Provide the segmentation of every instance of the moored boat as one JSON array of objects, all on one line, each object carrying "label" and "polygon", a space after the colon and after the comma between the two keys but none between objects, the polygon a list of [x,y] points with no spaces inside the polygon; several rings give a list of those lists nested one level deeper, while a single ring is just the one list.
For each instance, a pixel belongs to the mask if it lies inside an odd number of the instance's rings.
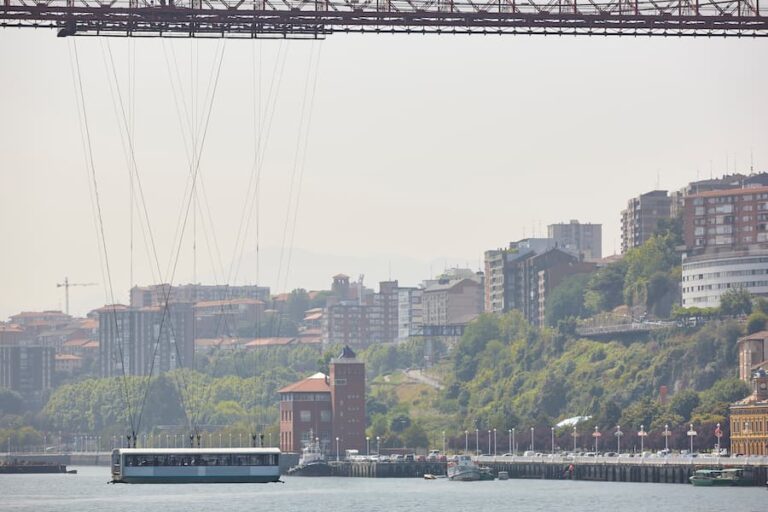
[{"label": "moored boat", "polygon": [[302,449],[302,454],[297,465],[288,470],[288,474],[292,476],[331,476],[332,473],[331,468],[321,451],[319,445],[318,441],[309,444]]},{"label": "moored boat", "polygon": [[754,478],[752,473],[749,469],[741,468],[727,468],[725,469],[702,469],[695,471],[694,475],[690,477],[690,482],[695,486],[750,486],[754,485]]},{"label": "moored boat", "polygon": [[0,474],[38,474],[61,473],[71,473],[66,469],[66,465],[50,462],[34,462],[22,460],[15,460],[11,462],[0,463]]},{"label": "moored boat", "polygon": [[481,468],[473,461],[469,455],[460,455],[448,463],[447,472],[448,477],[450,480],[463,481],[477,481],[482,479]]}]

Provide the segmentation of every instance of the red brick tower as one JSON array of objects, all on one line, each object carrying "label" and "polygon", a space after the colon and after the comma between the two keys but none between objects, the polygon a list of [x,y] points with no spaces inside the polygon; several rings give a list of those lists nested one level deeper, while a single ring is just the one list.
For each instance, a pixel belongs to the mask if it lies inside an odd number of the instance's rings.
[{"label": "red brick tower", "polygon": [[[347,449],[357,449],[362,455],[366,448],[365,432],[366,426],[365,395],[365,364],[356,359],[356,354],[346,345],[340,356],[332,360],[330,366],[330,375],[331,397],[333,408],[333,434],[338,440],[338,449],[342,457]],[[335,454],[336,447],[334,438],[331,453]]]}]

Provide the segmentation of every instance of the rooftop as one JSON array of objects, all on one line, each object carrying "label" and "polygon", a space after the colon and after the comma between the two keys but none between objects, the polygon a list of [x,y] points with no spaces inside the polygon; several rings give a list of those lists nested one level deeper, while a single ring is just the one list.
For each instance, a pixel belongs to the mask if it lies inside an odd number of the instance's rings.
[{"label": "rooftop", "polygon": [[727,189],[707,191],[692,195],[687,197],[716,197],[720,196],[743,195],[768,192],[768,187],[762,186],[764,187],[751,187],[735,189]]},{"label": "rooftop", "polygon": [[331,392],[330,386],[327,381],[327,376],[319,371],[313,375],[295,383],[289,385],[279,390],[278,393],[307,392],[313,393],[324,392]]}]

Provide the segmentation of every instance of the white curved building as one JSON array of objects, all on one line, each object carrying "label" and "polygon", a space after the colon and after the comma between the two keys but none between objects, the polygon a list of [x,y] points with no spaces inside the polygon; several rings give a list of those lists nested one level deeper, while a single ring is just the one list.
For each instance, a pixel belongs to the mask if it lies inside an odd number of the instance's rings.
[{"label": "white curved building", "polygon": [[719,307],[721,294],[732,288],[744,288],[754,295],[768,295],[768,249],[754,249],[723,252],[693,256],[685,258],[682,263],[682,307]]}]

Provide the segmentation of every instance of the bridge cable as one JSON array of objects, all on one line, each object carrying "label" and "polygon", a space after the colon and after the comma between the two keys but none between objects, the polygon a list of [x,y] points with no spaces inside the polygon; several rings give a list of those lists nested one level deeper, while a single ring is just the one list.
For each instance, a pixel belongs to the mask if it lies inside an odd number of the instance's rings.
[{"label": "bridge cable", "polygon": [[[108,82],[115,112],[118,122],[123,121],[120,125],[120,134],[129,169],[129,175],[139,180],[138,168],[135,158],[135,153],[133,141],[133,129],[126,113],[113,56],[109,42],[106,43],[106,53],[104,43],[102,40],[102,54],[108,74]],[[147,215],[146,222],[152,244],[152,249],[155,256],[154,261],[158,272],[160,272],[156,249],[149,220]],[[180,386],[180,397],[185,414],[187,417],[184,392],[188,389],[182,375],[182,386]],[[183,366],[183,359],[179,351],[178,344],[175,344],[177,360]],[[140,223],[145,242],[145,248],[150,249],[146,239],[146,231],[143,223]],[[173,322],[169,322],[170,332],[171,337],[175,338]],[[150,268],[152,271],[152,259],[148,252],[150,263]],[[147,207],[142,194],[142,206]],[[110,70],[115,86],[109,78]],[[129,84],[129,102],[131,88]],[[129,113],[132,107],[129,103]],[[120,108],[118,113],[118,102]]]},{"label": "bridge cable", "polygon": [[[291,261],[301,194],[301,190],[306,160],[306,152],[309,139],[310,127],[318,76],[320,52],[323,45],[314,45],[318,47],[317,57],[315,57],[315,46],[311,48],[306,78],[305,79],[299,126],[294,154],[289,192],[282,237],[277,282],[279,287],[283,266],[283,260],[286,259],[283,288],[287,289]],[[280,336],[280,331],[283,315],[278,315],[275,336]]]},{"label": "bridge cable", "polygon": [[90,190],[92,191],[92,204],[97,215],[98,235],[101,241],[100,245],[103,252],[103,265],[102,276],[106,277],[105,288],[112,310],[112,317],[118,349],[121,359],[121,392],[128,411],[129,421],[134,439],[136,430],[135,415],[128,391],[127,378],[124,361],[123,344],[123,337],[120,330],[120,325],[117,319],[117,311],[114,294],[105,230],[94,160],[92,143],[83,86],[82,77],[76,40],[71,39],[70,65],[74,56],[73,82],[75,82],[75,90],[77,102],[82,115],[78,117],[80,122],[81,134],[86,152],[86,166],[89,173]]},{"label": "bridge cable", "polygon": [[[215,97],[216,90],[218,85],[226,47],[226,39],[221,46],[221,51],[218,57],[218,64],[216,68],[215,77],[208,107],[207,112],[204,118],[203,129],[201,136],[200,147],[196,155],[191,191],[186,201],[186,205],[184,217],[176,251],[176,255],[170,273],[170,278],[163,302],[164,303],[160,326],[160,330],[153,354],[149,376],[153,374],[157,351],[164,323],[168,315],[168,306],[170,294],[178,264],[184,232],[189,219],[189,215],[193,196],[200,168],[200,162],[206,139]],[[141,403],[137,424],[140,427],[144,411],[151,386],[151,381],[148,381],[145,393]]]}]

